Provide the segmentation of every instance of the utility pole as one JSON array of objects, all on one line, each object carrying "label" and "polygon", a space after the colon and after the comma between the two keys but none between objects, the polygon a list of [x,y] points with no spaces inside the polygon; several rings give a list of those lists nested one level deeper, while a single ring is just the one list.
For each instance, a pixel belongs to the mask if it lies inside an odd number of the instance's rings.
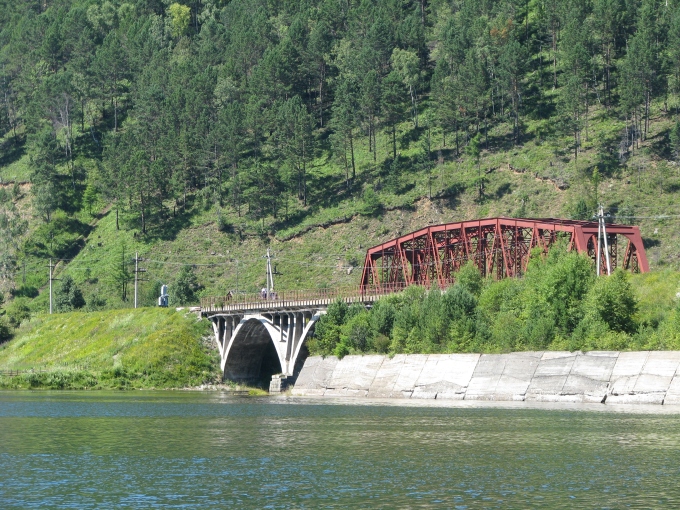
[{"label": "utility pole", "polygon": [[603,207],[600,203],[598,213],[598,235],[597,258],[597,275],[599,276],[601,272],[601,254],[602,240],[604,243],[604,250],[606,262],[607,275],[611,275],[611,267],[609,251],[604,216]]},{"label": "utility pole", "polygon": [[49,314],[53,314],[53,286],[52,282],[58,280],[57,278],[53,278],[53,269],[57,266],[53,262],[53,258],[50,258],[49,263]]},{"label": "utility pole", "polygon": [[147,279],[140,279],[138,275],[147,271],[145,270],[147,269],[139,268],[139,262],[143,262],[145,260],[139,257],[136,251],[134,260],[135,262],[135,267],[134,274],[135,272],[134,281],[134,309],[138,308],[138,282],[143,281],[147,281]]},{"label": "utility pole", "polygon": [[49,266],[49,314],[53,314],[52,288],[53,274],[53,269],[54,267],[52,263],[52,259],[50,257]]},{"label": "utility pole", "polygon": [[139,261],[138,256],[138,252],[136,252],[135,255],[135,270],[134,291],[134,306],[135,310],[137,308],[138,298],[138,263]]},{"label": "utility pole", "polygon": [[265,259],[266,257],[267,261],[266,269],[267,295],[274,290],[274,281],[272,268],[271,263],[271,257],[270,250],[268,247]]}]

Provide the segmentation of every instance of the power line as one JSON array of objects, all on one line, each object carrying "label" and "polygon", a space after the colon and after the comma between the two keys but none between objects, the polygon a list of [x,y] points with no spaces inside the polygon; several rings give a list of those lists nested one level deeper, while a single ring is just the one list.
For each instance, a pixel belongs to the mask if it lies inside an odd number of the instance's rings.
[{"label": "power line", "polygon": [[680,214],[676,215],[668,215],[646,216],[615,216],[616,219],[654,219],[658,220],[671,219],[676,219],[680,218]]}]

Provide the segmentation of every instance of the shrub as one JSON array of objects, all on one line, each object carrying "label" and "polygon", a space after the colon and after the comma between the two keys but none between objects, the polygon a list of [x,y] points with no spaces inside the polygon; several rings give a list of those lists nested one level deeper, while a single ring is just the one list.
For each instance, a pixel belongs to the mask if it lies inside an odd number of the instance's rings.
[{"label": "shrub", "polygon": [[11,291],[12,296],[17,297],[21,297],[34,298],[38,296],[39,292],[37,288],[33,286],[27,285],[21,285],[21,286]]},{"label": "shrub", "polygon": [[89,312],[101,310],[105,308],[107,303],[106,300],[99,291],[97,288],[95,291],[96,292],[91,295],[87,301],[86,310]]},{"label": "shrub", "polygon": [[375,303],[371,311],[372,328],[378,335],[389,336],[393,326],[396,314],[396,310],[391,300],[383,299]]},{"label": "shrub", "polygon": [[340,327],[345,321],[345,317],[348,311],[348,306],[342,301],[338,300],[329,305],[327,313],[320,318],[315,326],[314,337],[312,341],[307,344],[311,355],[331,355],[340,341]]},{"label": "shrub", "polygon": [[217,220],[217,227],[218,231],[225,233],[233,233],[234,229],[233,225],[227,221],[227,219],[223,215],[219,209]]},{"label": "shrub", "polygon": [[0,343],[4,342],[10,339],[12,332],[9,324],[6,318],[0,315]]},{"label": "shrub", "polygon": [[474,316],[477,304],[477,301],[472,293],[467,289],[470,289],[462,284],[456,284],[443,295],[443,310],[445,314],[450,320],[455,321]]},{"label": "shrub", "polygon": [[6,308],[6,316],[9,323],[13,328],[18,328],[23,321],[30,319],[31,314],[27,298],[15,298]]},{"label": "shrub", "polygon": [[333,325],[339,326],[344,323],[348,308],[347,304],[344,301],[338,300],[328,306],[327,313],[320,319],[319,323],[326,322]]},{"label": "shrub", "polygon": [[626,273],[618,268],[611,276],[598,278],[595,284],[587,295],[584,305],[585,318],[592,324],[599,322],[604,323],[610,330],[618,332],[632,333],[636,330],[635,316],[637,309],[637,302]]},{"label": "shrub", "polygon": [[367,216],[372,216],[378,213],[382,207],[382,205],[377,195],[371,187],[368,187],[363,193],[363,202],[360,206],[359,210],[360,214]]},{"label": "shrub", "polygon": [[456,275],[455,279],[456,283],[466,289],[470,293],[475,296],[479,296],[483,287],[484,281],[479,270],[472,261],[468,261],[459,271]]},{"label": "shrub", "polygon": [[344,325],[340,328],[340,342],[353,351],[363,352],[372,350],[374,333],[371,325],[369,313],[360,305],[362,310],[352,315]]},{"label": "shrub", "polygon": [[390,342],[389,337],[383,334],[378,334],[373,340],[375,352],[384,354],[389,352]]},{"label": "shrub", "polygon": [[60,312],[66,312],[82,308],[86,305],[85,300],[80,289],[78,288],[70,275],[66,275],[61,281],[55,292],[55,302],[56,310]]},{"label": "shrub", "polygon": [[528,320],[534,320],[539,316],[544,316],[553,321],[557,330],[566,335],[571,334],[583,317],[582,303],[594,283],[593,265],[591,260],[584,255],[566,251],[566,246],[562,245],[550,251],[547,257],[540,256],[532,257],[526,277],[526,287],[523,298]]},{"label": "shrub", "polygon": [[200,288],[197,278],[193,270],[192,266],[184,265],[180,270],[172,292],[173,302],[182,305],[189,304],[195,301],[196,297],[196,293]]}]

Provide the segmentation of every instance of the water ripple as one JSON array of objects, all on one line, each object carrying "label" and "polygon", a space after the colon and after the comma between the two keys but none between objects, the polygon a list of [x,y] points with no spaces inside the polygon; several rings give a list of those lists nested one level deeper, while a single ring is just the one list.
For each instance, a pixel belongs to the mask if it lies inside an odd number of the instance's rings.
[{"label": "water ripple", "polygon": [[0,508],[195,508],[218,507],[259,508],[622,508],[680,507],[679,465],[680,423],[678,416],[524,409],[410,407],[363,405],[298,404],[269,399],[245,399],[223,395],[170,392],[140,393],[6,393],[0,395]]}]

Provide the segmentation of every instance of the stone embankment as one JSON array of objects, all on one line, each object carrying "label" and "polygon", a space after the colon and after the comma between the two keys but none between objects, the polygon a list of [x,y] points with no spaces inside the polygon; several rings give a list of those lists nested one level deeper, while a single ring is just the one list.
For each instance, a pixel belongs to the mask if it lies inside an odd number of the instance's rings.
[{"label": "stone embankment", "polygon": [[312,356],[307,359],[292,391],[292,395],[311,396],[470,400],[561,402],[621,404],[680,404],[680,351],[630,352],[598,351],[584,353],[546,351],[502,354],[397,355],[391,358],[383,355],[347,356],[343,358]]}]

